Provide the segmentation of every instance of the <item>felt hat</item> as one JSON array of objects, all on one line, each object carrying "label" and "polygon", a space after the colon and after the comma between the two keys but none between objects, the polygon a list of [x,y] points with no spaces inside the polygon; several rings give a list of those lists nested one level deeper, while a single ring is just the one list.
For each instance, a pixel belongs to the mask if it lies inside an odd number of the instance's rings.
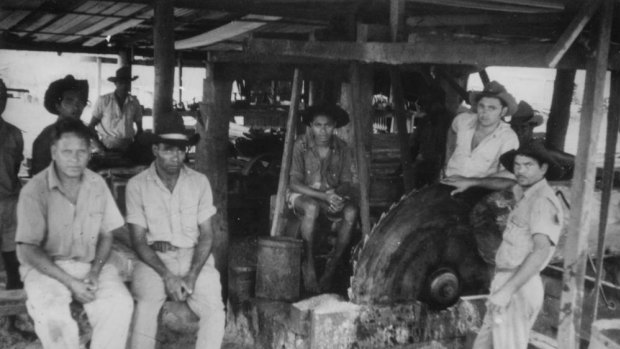
[{"label": "felt hat", "polygon": [[131,73],[131,68],[127,66],[125,66],[116,70],[116,72],[115,76],[107,78],[109,79],[107,80],[113,82],[120,81],[132,81],[136,80],[139,76],[132,76]]},{"label": "felt hat", "polygon": [[518,149],[509,151],[503,154],[500,158],[500,163],[509,171],[514,173],[514,160],[517,155],[521,155],[533,158],[541,163],[548,163],[548,168],[545,177],[549,179],[554,179],[561,178],[564,172],[562,168],[554,158],[552,154],[544,145],[541,141],[535,140],[520,146]]},{"label": "felt hat", "polygon": [[543,122],[543,117],[531,107],[531,105],[524,101],[520,101],[518,105],[517,110],[512,116],[510,122],[511,125],[517,125],[530,124],[534,127],[541,125]]},{"label": "felt hat", "polygon": [[484,86],[483,91],[478,91],[470,92],[469,97],[470,105],[473,111],[476,111],[477,104],[480,99],[484,97],[494,97],[499,99],[503,101],[506,105],[508,109],[506,116],[513,115],[517,110],[517,104],[515,98],[509,93],[507,91],[504,86],[496,81],[492,81]]},{"label": "felt hat", "polygon": [[342,108],[335,104],[322,104],[318,105],[314,105],[307,108],[302,112],[302,122],[307,125],[310,125],[315,117],[319,115],[324,115],[333,119],[335,123],[336,128],[342,127],[350,122],[349,114]]},{"label": "felt hat", "polygon": [[164,113],[163,117],[158,120],[159,122],[154,135],[153,140],[153,144],[161,143],[182,146],[192,146],[198,143],[200,135],[196,133],[189,135],[186,129],[181,116],[177,113],[173,111],[169,111]]},{"label": "felt hat", "polygon": [[74,90],[79,92],[80,97],[85,103],[88,99],[89,89],[88,80],[77,80],[71,75],[67,75],[65,78],[57,80],[51,83],[45,93],[44,100],[44,106],[51,114],[59,114],[56,108],[56,104],[62,100],[64,92]]}]

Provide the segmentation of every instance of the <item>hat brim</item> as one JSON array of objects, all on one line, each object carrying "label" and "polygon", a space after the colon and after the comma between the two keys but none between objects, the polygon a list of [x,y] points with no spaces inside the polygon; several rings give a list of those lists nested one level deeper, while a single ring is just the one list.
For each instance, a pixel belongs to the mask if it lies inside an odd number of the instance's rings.
[{"label": "hat brim", "polygon": [[549,180],[556,180],[561,179],[564,175],[564,170],[554,158],[552,154],[541,144],[535,142],[521,147],[518,149],[509,151],[500,156],[500,162],[502,166],[512,173],[514,173],[514,160],[517,155],[521,155],[533,158],[544,163],[549,164],[545,176]]},{"label": "hat brim", "polygon": [[477,109],[477,102],[481,95],[491,97],[495,97],[500,99],[506,103],[507,107],[507,112],[505,116],[510,116],[514,115],[517,111],[518,105],[515,99],[512,95],[507,92],[494,93],[490,93],[486,91],[473,91],[475,92],[470,92],[469,97],[469,103],[474,113]]},{"label": "hat brim", "polygon": [[315,117],[319,115],[324,115],[333,119],[335,124],[335,128],[339,128],[348,124],[350,120],[349,115],[345,110],[340,107],[336,105],[319,105],[315,106],[311,106],[305,109],[302,113],[302,122],[309,127]]},{"label": "hat brim", "polygon": [[113,76],[114,77],[109,77],[107,80],[111,82],[124,81],[135,81],[138,77],[139,76],[134,76],[130,78],[130,77],[125,78],[121,78]]},{"label": "hat brim", "polygon": [[155,144],[161,143],[178,146],[193,146],[197,144],[200,139],[200,134],[196,133],[188,137],[188,136],[184,134],[175,134],[173,138],[166,135],[153,135],[152,143]]},{"label": "hat brim", "polygon": [[513,115],[511,118],[510,123],[512,125],[516,125],[531,124],[535,127],[536,127],[542,124],[544,120],[543,119],[541,115],[534,113],[534,114],[528,117],[518,116]]},{"label": "hat brim", "polygon": [[78,91],[80,96],[86,104],[88,99],[89,89],[88,80],[69,80],[65,79],[56,80],[49,85],[44,97],[44,106],[49,113],[58,115],[56,105],[60,99],[62,99],[64,92],[73,90]]}]

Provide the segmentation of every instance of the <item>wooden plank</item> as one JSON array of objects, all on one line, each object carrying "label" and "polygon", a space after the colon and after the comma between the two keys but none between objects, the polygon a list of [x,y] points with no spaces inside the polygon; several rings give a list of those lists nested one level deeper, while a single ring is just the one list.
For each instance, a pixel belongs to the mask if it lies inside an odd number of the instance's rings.
[{"label": "wooden plank", "polygon": [[[41,28],[44,31],[54,33],[62,34],[70,28],[77,25],[90,17],[89,15],[63,14],[61,18],[45,27]],[[110,5],[106,2],[98,3],[94,1],[87,1],[81,5],[75,10],[82,12],[92,11],[94,12],[101,11]],[[35,35],[36,41],[54,41],[50,39],[55,35],[49,34],[43,34],[41,35]]]},{"label": "wooden plank", "polygon": [[485,0],[489,2],[507,4],[520,5],[527,6],[545,8],[556,10],[564,10],[564,3],[559,0],[543,0],[545,1],[539,0]]},{"label": "wooden plank", "polygon": [[555,68],[562,57],[567,51],[589,21],[600,5],[601,0],[594,0],[592,1],[584,2],[579,12],[571,22],[550,51],[547,53],[546,60],[549,68]]},{"label": "wooden plank", "polygon": [[303,79],[300,71],[297,67],[294,71],[292,86],[292,92],[286,128],[286,133],[278,184],[278,189],[275,203],[273,219],[270,232],[270,236],[277,236],[281,235],[284,228],[284,210],[286,198],[286,194],[289,185],[291,162],[292,164],[293,149],[297,127],[298,112],[301,95],[301,87]]},{"label": "wooden plank", "polygon": [[584,296],[583,289],[588,250],[587,241],[589,232],[590,214],[590,208],[593,204],[594,178],[596,170],[595,158],[601,121],[603,116],[603,101],[613,15],[613,0],[604,0],[602,8],[595,51],[598,53],[590,59],[586,73],[586,79],[578,144],[573,181],[571,187],[571,207],[564,262],[563,288],[559,318],[558,342],[561,349],[575,349],[579,348],[583,300]]},{"label": "wooden plank", "polygon": [[576,71],[573,69],[557,69],[555,78],[553,94],[551,104],[551,108],[547,122],[546,131],[546,146],[552,148],[563,151],[570,118],[570,111],[574,89],[574,82]]},{"label": "wooden plank", "polygon": [[249,33],[264,26],[269,22],[274,22],[280,20],[282,17],[272,16],[247,15],[238,21],[233,21],[217,28],[196,36],[175,42],[175,49],[180,50],[208,46],[224,40],[228,40],[237,36]]},{"label": "wooden plank", "polygon": [[[0,30],[7,30],[9,29],[18,23],[28,15],[30,14],[30,11],[11,11],[9,15],[3,18],[0,22]],[[0,13],[4,13],[9,11],[4,11],[0,10]]]},{"label": "wooden plank", "polygon": [[[96,32],[117,23],[121,22],[120,24],[112,27],[101,34],[103,36],[113,35],[123,31],[128,28],[132,27],[141,23],[145,20],[141,19],[133,19],[122,22],[121,18],[105,18],[91,27],[83,30],[79,33],[91,33]],[[148,8],[148,6],[142,5],[130,5],[116,11],[116,14],[123,16],[127,16],[139,13]],[[104,40],[97,38],[84,42],[83,46],[94,46]],[[149,17],[154,16],[154,10],[150,10],[142,14],[143,17]]]},{"label": "wooden plank", "polygon": [[[599,226],[599,230],[596,259],[597,263],[596,269],[595,290],[601,289],[601,282],[604,272],[603,268],[605,245],[605,239],[609,206],[614,178],[614,167],[616,148],[620,126],[620,73],[614,71],[611,76],[611,85],[609,101],[605,155],[603,173]],[[593,320],[597,320],[598,305],[600,292],[595,292],[593,306]]]},{"label": "wooden plank", "polygon": [[498,2],[493,3],[485,1],[465,0],[409,0],[409,2],[430,4],[443,6],[456,7],[464,9],[471,9],[493,11],[519,13],[537,13],[558,11],[560,9],[545,7],[538,7],[519,5],[519,1],[512,1],[504,3]]},{"label": "wooden plank", "polygon": [[396,120],[400,151],[400,159],[402,168],[404,188],[407,194],[413,188],[413,178],[411,175],[411,168],[412,162],[410,154],[409,138],[406,121],[405,101],[400,71],[398,67],[392,66],[389,71],[390,73],[391,88],[392,94],[392,103],[394,107],[394,112]]},{"label": "wooden plank", "polygon": [[565,22],[563,15],[550,13],[540,14],[524,14],[516,16],[513,14],[470,14],[448,15],[435,15],[411,16],[406,19],[406,25],[414,28],[464,26],[506,25],[521,25],[541,23],[550,24],[556,24]]},{"label": "wooden plank", "polygon": [[404,31],[405,17],[405,0],[390,0],[390,36],[392,42],[403,41],[400,37]]}]

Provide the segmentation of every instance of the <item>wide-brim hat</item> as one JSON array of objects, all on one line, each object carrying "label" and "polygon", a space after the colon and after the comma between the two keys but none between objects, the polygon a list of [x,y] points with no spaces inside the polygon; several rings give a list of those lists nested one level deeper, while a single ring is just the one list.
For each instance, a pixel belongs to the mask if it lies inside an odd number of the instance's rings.
[{"label": "wide-brim hat", "polygon": [[131,68],[126,66],[118,69],[117,70],[115,76],[107,78],[109,79],[107,80],[113,82],[120,81],[132,81],[136,80],[139,76],[132,76],[131,73]]},{"label": "wide-brim hat", "polygon": [[543,122],[543,117],[531,107],[528,103],[524,101],[520,101],[518,105],[517,110],[514,115],[512,115],[510,122],[511,125],[517,125],[530,124],[534,127],[541,125]]},{"label": "wide-brim hat", "polygon": [[517,110],[517,103],[515,98],[509,93],[507,91],[504,86],[496,81],[492,81],[484,86],[483,91],[474,91],[469,93],[469,99],[470,105],[473,111],[476,111],[477,106],[477,102],[483,97],[494,97],[499,99],[503,101],[506,105],[508,110],[505,116],[509,116],[513,115]]},{"label": "wide-brim hat", "polygon": [[314,105],[307,108],[302,112],[302,122],[309,126],[314,118],[319,115],[323,115],[332,118],[334,121],[336,129],[350,123],[349,114],[342,108],[335,104],[320,104],[318,105]]},{"label": "wide-brim hat", "polygon": [[514,173],[514,160],[517,155],[521,155],[533,158],[537,160],[541,163],[548,163],[548,168],[545,177],[548,179],[555,179],[563,177],[563,169],[555,160],[550,151],[543,145],[541,141],[535,140],[527,143],[519,147],[518,149],[509,151],[500,156],[500,163],[509,171]]},{"label": "wide-brim hat", "polygon": [[186,129],[181,116],[177,113],[173,111],[169,111],[164,113],[161,118],[158,118],[158,124],[153,139],[153,144],[161,143],[179,146],[192,146],[197,144],[200,138],[200,135],[196,133],[191,134]]},{"label": "wide-brim hat", "polygon": [[88,99],[89,89],[88,80],[77,80],[71,75],[67,75],[65,78],[54,81],[49,85],[44,97],[44,106],[52,114],[59,115],[55,105],[62,100],[64,92],[74,90],[79,92],[79,95],[85,104]]}]

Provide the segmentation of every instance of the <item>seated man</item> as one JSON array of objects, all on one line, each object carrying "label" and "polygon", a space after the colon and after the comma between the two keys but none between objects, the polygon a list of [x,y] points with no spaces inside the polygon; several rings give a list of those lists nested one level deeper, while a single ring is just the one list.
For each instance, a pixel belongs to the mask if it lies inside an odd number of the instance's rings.
[{"label": "seated man", "polygon": [[[499,189],[514,184],[513,175],[504,169],[499,160],[501,155],[519,147],[518,137],[508,124],[502,121],[503,117],[514,114],[517,109],[516,101],[501,84],[494,81],[486,85],[483,91],[470,94],[470,103],[475,113],[463,113],[456,116],[452,123],[451,131],[448,135],[447,158],[448,159],[445,170],[445,177],[441,183],[455,186],[454,194],[460,192],[477,183],[481,179],[486,177],[495,178]],[[487,181],[491,187],[492,182]]]},{"label": "seated man", "polygon": [[[65,78],[57,80],[51,83],[45,93],[44,100],[44,106],[49,112],[58,116],[57,121],[66,118],[80,119],[83,110],[87,103],[89,91],[88,80],[77,80],[71,75],[67,75]],[[48,167],[51,161],[50,147],[53,137],[54,123],[43,129],[41,133],[36,138],[32,147],[32,161],[29,175],[33,176]]]},{"label": "seated man", "polygon": [[129,180],[126,191],[127,219],[134,248],[139,258],[134,268],[132,290],[137,302],[131,338],[131,349],[154,349],[156,342],[158,314],[167,297],[177,301],[184,301],[200,319],[196,347],[201,349],[220,348],[224,336],[225,314],[221,293],[220,276],[215,266],[212,251],[214,244],[214,235],[211,218],[216,213],[210,183],[205,175],[186,167],[183,162],[187,147],[198,142],[198,137],[187,137],[181,117],[167,114],[157,132],[157,138],[151,149],[156,158],[149,168]]},{"label": "seated man", "polygon": [[[350,242],[352,229],[357,217],[358,209],[352,201],[353,193],[351,187],[353,174],[351,150],[346,143],[334,135],[335,128],[345,126],[349,121],[348,114],[336,105],[310,106],[304,114],[303,122],[310,127],[309,132],[298,139],[294,144],[290,177],[288,205],[301,215],[301,233],[304,241],[305,253],[302,269],[305,287],[310,293],[329,289],[338,262]],[[343,217],[338,234],[337,243],[333,254],[326,264],[325,270],[319,284],[317,284],[314,260],[312,250],[316,223],[319,213]]]},{"label": "seated man", "polygon": [[124,221],[104,180],[86,168],[90,153],[90,131],[79,119],[60,119],[53,127],[51,148],[52,164],[30,180],[20,193],[17,210],[18,221],[16,234],[17,254],[21,264],[20,271],[27,296],[27,310],[34,321],[36,333],[45,348],[79,349],[78,325],[71,317],[69,305],[73,299],[83,304],[93,330],[90,348],[95,349],[125,348],[133,306],[132,298],[115,268],[106,262],[111,248],[113,231],[123,227]]}]

